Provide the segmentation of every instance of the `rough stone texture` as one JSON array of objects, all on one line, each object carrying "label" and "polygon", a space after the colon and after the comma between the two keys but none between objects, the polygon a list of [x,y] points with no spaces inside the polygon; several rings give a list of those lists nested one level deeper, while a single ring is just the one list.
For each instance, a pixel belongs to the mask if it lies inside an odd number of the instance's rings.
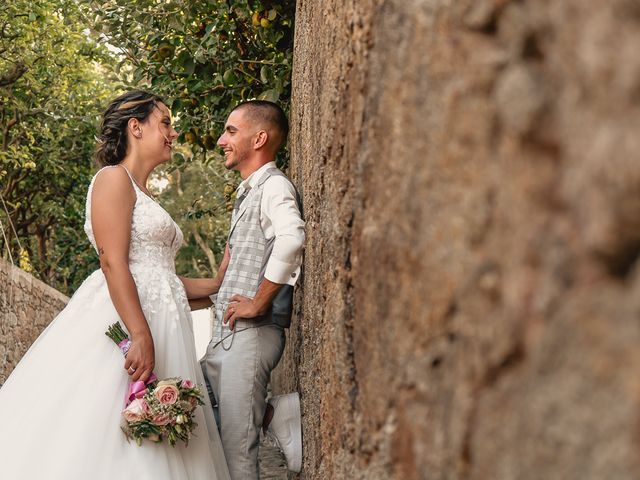
[{"label": "rough stone texture", "polygon": [[288,471],[285,457],[282,452],[275,443],[271,441],[268,437],[261,435],[260,441],[259,456],[260,476],[261,480],[287,480],[288,476]]},{"label": "rough stone texture", "polygon": [[296,314],[284,360],[274,375],[275,391],[299,390],[303,398],[304,479],[640,479],[640,271],[637,260],[640,244],[640,3],[630,0],[563,1],[503,0],[362,0],[297,1],[290,173],[303,194],[308,236]]},{"label": "rough stone texture", "polygon": [[16,364],[22,357],[33,342],[66,304],[69,299],[64,295],[16,267],[0,259],[0,386],[4,383]]}]

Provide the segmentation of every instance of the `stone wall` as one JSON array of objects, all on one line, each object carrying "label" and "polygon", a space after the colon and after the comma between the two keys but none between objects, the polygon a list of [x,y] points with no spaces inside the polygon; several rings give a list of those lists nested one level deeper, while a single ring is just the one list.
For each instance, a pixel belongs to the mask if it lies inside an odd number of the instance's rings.
[{"label": "stone wall", "polygon": [[640,477],[640,273],[637,260],[640,244],[640,6],[632,0],[563,1],[503,0],[358,0],[297,1],[291,126],[292,176],[302,192],[307,224],[305,270],[285,357],[273,378],[276,391],[300,390],[302,396],[305,452],[302,479],[623,479]]},{"label": "stone wall", "polygon": [[0,258],[0,386],[4,383],[16,364],[43,330],[64,307],[68,301],[68,297]]}]

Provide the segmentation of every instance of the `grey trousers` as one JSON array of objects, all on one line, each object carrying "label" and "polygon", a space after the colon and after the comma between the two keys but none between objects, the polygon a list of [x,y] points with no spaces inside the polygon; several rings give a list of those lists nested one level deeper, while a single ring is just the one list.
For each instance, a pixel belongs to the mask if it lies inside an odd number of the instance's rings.
[{"label": "grey trousers", "polygon": [[267,386],[270,378],[270,374],[282,356],[285,344],[285,336],[284,329],[275,325],[267,325],[243,330],[241,325],[236,325],[237,331],[232,344],[230,337],[223,341],[224,349],[221,343],[210,343],[201,363],[204,376],[217,403],[217,417],[223,447],[232,480],[248,480],[259,479],[258,453],[259,435],[266,407]]}]

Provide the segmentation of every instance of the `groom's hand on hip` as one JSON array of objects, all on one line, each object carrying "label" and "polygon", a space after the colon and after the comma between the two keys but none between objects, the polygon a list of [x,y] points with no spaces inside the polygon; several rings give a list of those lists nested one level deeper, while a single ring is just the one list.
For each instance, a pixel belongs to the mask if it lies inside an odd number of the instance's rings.
[{"label": "groom's hand on hip", "polygon": [[283,285],[275,283],[265,278],[261,283],[256,294],[255,298],[248,298],[237,294],[232,296],[224,316],[223,323],[229,323],[230,329],[234,328],[236,320],[240,318],[249,319],[265,314],[269,309],[274,297]]},{"label": "groom's hand on hip", "polygon": [[261,314],[253,299],[236,294],[232,296],[225,313],[223,321],[225,324],[229,322],[229,327],[232,331],[235,327],[235,323],[239,318],[247,319],[254,318]]}]

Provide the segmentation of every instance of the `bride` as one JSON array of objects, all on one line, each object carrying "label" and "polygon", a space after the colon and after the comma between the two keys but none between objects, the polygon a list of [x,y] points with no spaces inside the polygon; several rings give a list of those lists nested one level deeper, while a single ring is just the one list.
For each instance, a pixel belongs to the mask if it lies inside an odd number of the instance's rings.
[{"label": "bride", "polygon": [[[204,392],[204,380],[196,358],[188,299],[205,297],[217,291],[217,279],[181,279],[175,275],[174,256],[184,239],[179,227],[145,188],[147,179],[153,168],[171,159],[172,142],[177,136],[167,107],[159,97],[143,91],[132,91],[115,99],[104,113],[96,156],[103,168],[93,177],[87,196],[85,231],[99,256],[101,268],[86,279],[63,310],[34,343],[0,389],[0,477],[12,480],[50,479],[55,480],[128,478],[162,480],[228,479],[229,475],[208,396],[204,394],[206,405],[196,410],[197,426],[187,448],[181,442],[175,446],[145,442],[140,447],[127,441],[120,428],[125,394],[129,382],[148,379],[153,370],[159,378],[179,376],[199,383]],[[129,333],[132,344],[125,361],[120,351],[104,333],[109,325],[121,320]]]}]

